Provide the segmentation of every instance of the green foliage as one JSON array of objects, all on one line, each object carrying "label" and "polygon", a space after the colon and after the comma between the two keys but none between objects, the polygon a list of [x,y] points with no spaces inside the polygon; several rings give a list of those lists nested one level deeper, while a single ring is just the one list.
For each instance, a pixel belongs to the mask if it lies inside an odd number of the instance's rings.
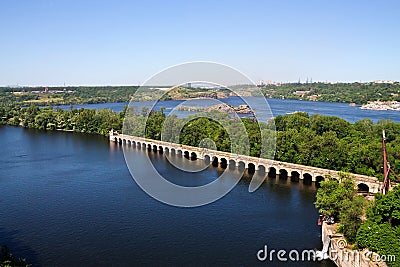
[{"label": "green foliage", "polygon": [[393,190],[388,192],[386,195],[378,194],[376,195],[374,200],[369,207],[367,213],[367,221],[361,225],[357,233],[356,239],[358,247],[363,248],[368,248],[373,251],[377,252],[381,255],[394,255],[398,261],[394,262],[386,262],[390,266],[400,267],[400,237],[400,186],[396,186]]},{"label": "green foliage", "polygon": [[[146,108],[139,112],[126,109],[119,114],[107,109],[99,110],[77,109],[71,110],[54,110],[50,108],[38,108],[35,104],[26,108],[14,107],[0,107],[0,123],[44,130],[69,130],[78,132],[107,134],[110,129],[121,131],[123,120],[125,124],[124,133],[149,138],[197,146],[201,139],[208,138],[214,140],[217,149],[234,153],[254,155],[281,161],[353,173],[361,174],[383,178],[382,170],[381,133],[382,129],[386,129],[388,158],[394,171],[400,174],[400,124],[387,120],[382,120],[375,124],[370,119],[362,120],[352,124],[342,119],[330,116],[314,115],[310,116],[306,113],[299,113],[277,116],[273,123],[260,123],[251,118],[231,119],[229,115],[216,111],[208,112],[208,117],[213,119],[201,120],[195,115],[185,119],[174,116],[166,117],[163,111],[150,111]],[[262,146],[261,141],[268,150],[261,151]],[[133,114],[124,119],[126,112]],[[147,121],[143,115],[148,117]]]},{"label": "green foliage", "polygon": [[365,202],[364,198],[361,196],[357,196],[354,181],[347,175],[341,173],[341,181],[339,182],[333,179],[329,179],[321,182],[316,197],[315,205],[324,216],[333,217],[340,220],[340,225],[339,230],[343,233],[350,243],[354,243],[356,240],[356,236],[358,229],[362,223],[361,218],[364,212]]},{"label": "green foliage", "polygon": [[363,196],[354,196],[353,199],[346,198],[346,199],[342,201],[339,214],[341,225],[341,231],[350,243],[355,243],[356,239],[357,232],[362,222],[361,218],[364,212],[364,208],[366,204],[365,200],[364,200]]},{"label": "green foliage", "polygon": [[367,213],[368,219],[379,224],[380,223],[388,223],[392,226],[400,226],[400,186],[396,186],[392,191],[390,191],[385,195],[380,194],[376,194],[375,200],[369,208]]},{"label": "green foliage", "polygon": [[317,191],[316,200],[314,204],[319,211],[321,213],[325,216],[333,217],[337,219],[339,215],[340,205],[342,200],[342,196],[339,190],[339,182],[334,179],[329,179],[320,182],[320,187]]},{"label": "green foliage", "polygon": [[94,133],[105,135],[112,129],[119,130],[122,128],[122,118],[113,111],[109,109],[91,110],[87,109],[71,110],[70,111],[58,109],[54,110],[50,108],[42,108],[40,109],[36,106],[33,105],[27,108],[0,108],[1,124],[16,125],[14,126],[21,125],[28,128],[34,128],[42,130],[68,130],[77,132]]},{"label": "green foliage", "polygon": [[282,161],[348,172],[361,174],[383,178],[382,169],[381,170],[382,163],[381,140],[382,129],[385,129],[387,134],[387,142],[388,160],[392,163],[392,167],[395,172],[400,172],[400,124],[385,120],[380,121],[375,125],[371,120],[365,119],[352,124],[342,119],[330,116],[314,115],[310,117],[305,113],[296,113],[275,117],[276,137],[276,150],[275,159]]},{"label": "green foliage", "polygon": [[3,245],[0,248],[0,267],[22,267],[26,266],[25,267],[31,266],[28,264],[27,264],[25,259],[17,257],[11,254],[7,246]]},{"label": "green foliage", "polygon": [[[400,84],[397,82],[392,84],[378,83],[344,83],[328,84],[319,82],[317,83],[289,83],[278,86],[270,85],[266,86],[261,89],[263,93],[266,97],[293,99],[312,99],[320,101],[333,102],[345,102],[349,103],[353,102],[359,104],[363,104],[369,101],[382,100],[380,101],[400,100],[399,94],[400,90]],[[305,94],[298,95],[293,93],[297,91],[305,91]]]},{"label": "green foliage", "polygon": [[162,109],[161,111],[157,112],[152,111],[149,115],[146,122],[145,135],[146,138],[157,140],[161,140],[161,133],[164,121],[165,121],[165,115]]}]

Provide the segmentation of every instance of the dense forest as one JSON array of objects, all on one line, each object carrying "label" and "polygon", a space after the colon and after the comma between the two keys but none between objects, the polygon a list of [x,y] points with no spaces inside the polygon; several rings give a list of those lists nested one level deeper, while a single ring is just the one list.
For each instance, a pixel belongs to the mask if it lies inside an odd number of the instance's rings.
[{"label": "dense forest", "polygon": [[375,100],[386,101],[393,100],[400,101],[400,83],[397,82],[393,83],[356,83],[336,83],[332,84],[326,83],[292,83],[282,84],[281,86],[269,85],[262,87],[261,90],[266,97],[293,99],[312,100],[330,102],[341,102],[348,103],[365,104],[370,101],[377,101]]},{"label": "dense forest", "polygon": [[105,86],[91,87],[77,86],[75,87],[26,87],[16,88],[4,87],[0,88],[0,105],[2,106],[29,105],[33,103],[40,106],[53,105],[85,104],[96,103],[119,102],[128,102],[137,89],[137,86]]},{"label": "dense forest", "polygon": [[[164,122],[170,126],[165,128],[183,128],[179,136],[169,136],[168,133],[163,133],[163,140],[177,142],[187,145],[197,146],[201,140],[208,138],[214,141],[218,150],[239,153],[249,151],[251,156],[270,158],[282,161],[317,167],[373,176],[382,177],[382,130],[386,129],[386,135],[388,155],[388,160],[392,163],[392,167],[396,172],[400,172],[400,124],[387,120],[382,120],[375,124],[369,119],[361,120],[353,124],[341,118],[316,114],[310,116],[306,113],[297,113],[278,116],[270,123],[261,123],[249,118],[241,118],[246,131],[235,131],[239,126],[226,114],[220,114],[216,111],[210,117],[215,119],[205,118],[195,118],[181,119],[173,116],[168,118],[161,112],[151,112],[147,120],[145,133],[138,131],[139,127],[133,127],[133,125],[144,125],[145,121],[144,113],[131,116],[127,116],[125,133],[160,140]],[[228,132],[234,133],[235,143],[233,147]],[[244,141],[243,134],[249,138],[249,149]],[[276,139],[276,149],[272,144]],[[263,141],[265,150],[261,151]],[[179,130],[171,130],[176,134]],[[221,127],[222,123],[228,127]]]},{"label": "dense forest", "polygon": [[[315,205],[319,210],[319,212],[329,217],[333,217],[335,221],[339,221],[338,231],[344,234],[349,243],[352,244],[354,249],[362,249],[367,248],[372,251],[378,252],[382,259],[390,259],[386,261],[388,266],[396,267],[400,267],[400,249],[399,251],[400,243],[400,186],[397,186],[385,195],[377,193],[373,201],[367,201],[362,196],[357,194],[353,180],[347,175],[342,174],[341,179],[341,183],[334,179],[329,179],[321,182],[317,193]],[[393,262],[393,256],[397,259]]]},{"label": "dense forest", "polygon": [[40,108],[35,105],[25,108],[18,107],[8,108],[0,107],[0,123],[17,126],[22,126],[28,128],[33,128],[43,130],[55,130],[72,131],[86,133],[92,133],[104,135],[107,135],[110,129],[121,129],[123,120],[122,113],[118,114],[109,109],[92,110],[90,109],[77,109],[67,110],[48,108]]},{"label": "dense forest", "polygon": [[[160,112],[144,110],[126,117],[124,127],[124,133],[160,140],[162,135],[164,140],[195,146],[205,139],[213,140],[218,150],[274,159],[282,161],[329,169],[373,176],[382,177],[382,154],[381,150],[382,130],[386,129],[388,159],[395,172],[400,173],[400,124],[389,120],[384,120],[374,123],[368,119],[361,120],[353,124],[343,119],[336,117],[298,113],[278,116],[270,123],[260,123],[251,118],[233,119],[227,114],[215,111],[203,118],[191,117],[184,119],[173,116],[166,116],[161,108]],[[121,133],[126,110],[118,114],[109,109],[92,110],[86,109],[77,109],[67,110],[48,108],[40,108],[33,105],[26,108],[16,107],[10,108],[0,107],[0,123],[5,124],[45,130],[62,130],[107,135],[110,129],[115,129]]]}]

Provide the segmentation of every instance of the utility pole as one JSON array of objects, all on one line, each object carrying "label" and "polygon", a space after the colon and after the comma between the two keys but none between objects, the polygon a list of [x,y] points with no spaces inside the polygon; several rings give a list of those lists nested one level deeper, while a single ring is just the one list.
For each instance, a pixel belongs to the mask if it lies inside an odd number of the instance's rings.
[{"label": "utility pole", "polygon": [[381,193],[385,195],[389,190],[390,184],[390,172],[396,177],[399,182],[400,180],[400,179],[396,173],[391,169],[390,164],[387,160],[386,141],[386,139],[385,130],[382,130],[382,144],[383,160],[383,164],[384,164],[383,168],[384,176],[384,181],[381,189]]}]

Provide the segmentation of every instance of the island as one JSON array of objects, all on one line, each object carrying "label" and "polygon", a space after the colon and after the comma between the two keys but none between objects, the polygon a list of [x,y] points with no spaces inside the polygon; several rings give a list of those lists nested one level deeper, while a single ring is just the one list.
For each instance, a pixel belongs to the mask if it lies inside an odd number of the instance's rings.
[{"label": "island", "polygon": [[248,105],[243,104],[236,107],[233,106],[228,104],[218,104],[208,107],[196,106],[192,106],[180,105],[177,110],[184,111],[199,111],[204,112],[217,111],[225,113],[229,113],[248,114],[253,114],[252,110],[251,109]]}]

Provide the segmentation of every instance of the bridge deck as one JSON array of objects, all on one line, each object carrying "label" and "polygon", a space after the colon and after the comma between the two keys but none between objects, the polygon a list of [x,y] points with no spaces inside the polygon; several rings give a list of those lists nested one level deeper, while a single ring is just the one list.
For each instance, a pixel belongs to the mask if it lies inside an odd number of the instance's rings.
[{"label": "bridge deck", "polygon": [[[135,144],[139,143],[153,146],[161,147],[164,151],[169,150],[167,151],[175,150],[178,154],[179,150],[183,154],[184,152],[195,153],[197,158],[203,159],[208,157],[212,160],[215,156],[220,161],[224,159],[228,165],[233,161],[237,167],[241,162],[247,169],[252,163],[257,171],[262,166],[267,171],[271,168],[275,168],[277,174],[284,170],[286,171],[288,176],[291,176],[293,172],[297,172],[300,179],[303,179],[305,175],[311,176],[312,181],[317,181],[317,177],[323,178],[329,175],[336,179],[339,179],[339,171],[332,170],[308,166],[279,161],[268,159],[236,154],[203,148],[196,147],[173,143],[133,136],[114,133],[115,132],[110,132],[110,141],[113,141],[131,143],[135,142]],[[357,185],[362,184],[367,185],[370,193],[376,193],[380,190],[382,183],[375,177],[357,174],[351,174]]]}]

